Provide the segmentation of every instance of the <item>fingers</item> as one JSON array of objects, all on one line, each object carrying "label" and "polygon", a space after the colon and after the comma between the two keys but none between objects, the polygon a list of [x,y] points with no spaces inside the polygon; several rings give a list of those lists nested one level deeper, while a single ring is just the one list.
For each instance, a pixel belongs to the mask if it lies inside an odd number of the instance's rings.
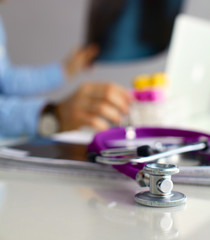
[{"label": "fingers", "polygon": [[84,110],[94,115],[102,117],[115,124],[119,124],[121,121],[122,114],[112,105],[108,103],[105,101],[96,101],[92,99],[89,99],[85,102],[80,103],[83,105]]},{"label": "fingers", "polygon": [[90,65],[94,59],[98,56],[99,52],[99,46],[95,44],[92,44],[88,46],[84,51],[85,57],[83,58],[87,61],[85,61],[86,65]]},{"label": "fingers", "polygon": [[83,68],[88,67],[97,56],[99,53],[99,48],[96,44],[92,44],[88,46],[79,50],[78,51],[75,55],[74,57],[75,63],[76,63],[78,68]]},{"label": "fingers", "polygon": [[75,117],[77,120],[75,128],[78,128],[82,126],[88,126],[92,127],[97,130],[102,131],[107,130],[110,126],[108,122],[104,119],[99,116],[98,116],[94,114],[89,113],[89,112],[82,111],[77,113],[77,117],[76,115]]},{"label": "fingers", "polygon": [[84,96],[84,95],[88,97],[93,99],[93,101],[101,101],[105,102],[110,105],[122,114],[127,114],[129,110],[129,106],[131,102],[131,99],[127,90],[120,86],[116,84],[110,83],[85,83],[81,89],[81,90],[80,94]]},{"label": "fingers", "polygon": [[67,76],[72,76],[78,73],[91,65],[93,61],[97,56],[99,53],[99,48],[95,43],[84,48],[78,50],[72,55],[68,56],[66,60],[64,62],[64,71]]},{"label": "fingers", "polygon": [[123,114],[127,114],[129,110],[130,100],[129,96],[126,90],[123,88],[117,85],[111,85],[111,84],[105,86],[105,90],[103,92],[103,96],[102,96],[105,101],[107,101],[114,106]]},{"label": "fingers", "polygon": [[79,104],[78,103],[77,99],[73,97],[66,100],[62,102],[56,106],[56,112],[58,119],[60,123],[60,130],[63,131],[67,131],[75,129],[78,129],[83,126],[88,126],[92,127],[97,130],[102,131],[108,129],[110,126],[108,122],[103,118],[96,114],[90,112],[85,109]]},{"label": "fingers", "polygon": [[128,112],[131,101],[130,97],[126,90],[118,85],[114,84],[91,83],[87,83],[82,85],[76,93],[58,106],[58,110],[62,125],[62,130],[69,130],[76,129],[83,126],[90,126],[96,129],[101,131],[110,128],[110,122],[118,125],[121,121],[122,116]]}]

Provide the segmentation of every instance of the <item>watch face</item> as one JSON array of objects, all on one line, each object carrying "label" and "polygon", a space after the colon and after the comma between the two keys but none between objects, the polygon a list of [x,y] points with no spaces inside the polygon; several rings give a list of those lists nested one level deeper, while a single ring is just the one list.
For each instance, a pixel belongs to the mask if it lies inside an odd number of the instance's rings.
[{"label": "watch face", "polygon": [[59,131],[59,123],[56,117],[51,113],[47,113],[49,114],[45,114],[41,117],[40,121],[39,130],[39,134],[42,136],[49,136]]}]

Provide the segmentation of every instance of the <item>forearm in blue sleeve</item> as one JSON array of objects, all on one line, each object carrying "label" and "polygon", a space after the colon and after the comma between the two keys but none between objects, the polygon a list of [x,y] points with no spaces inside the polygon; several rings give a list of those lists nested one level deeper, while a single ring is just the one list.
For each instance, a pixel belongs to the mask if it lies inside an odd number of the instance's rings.
[{"label": "forearm in blue sleeve", "polygon": [[17,97],[0,97],[0,136],[2,137],[6,137],[29,136],[35,136],[37,133],[38,126],[39,122],[39,118],[42,110],[46,103],[44,99],[21,99]]},{"label": "forearm in blue sleeve", "polygon": [[11,95],[27,95],[44,93],[49,91],[54,90],[59,87],[63,84],[65,79],[62,67],[60,64],[51,64],[40,67],[28,68],[30,67],[13,67],[8,63],[7,67],[2,71],[1,76],[1,90],[4,94]]}]

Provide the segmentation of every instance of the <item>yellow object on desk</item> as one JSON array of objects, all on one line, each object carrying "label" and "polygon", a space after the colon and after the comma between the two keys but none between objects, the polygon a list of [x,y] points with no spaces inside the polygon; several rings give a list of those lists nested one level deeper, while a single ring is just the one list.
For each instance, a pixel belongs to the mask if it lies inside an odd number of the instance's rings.
[{"label": "yellow object on desk", "polygon": [[148,75],[142,74],[144,75],[140,75],[134,78],[133,85],[136,90],[141,90],[149,88],[162,88],[166,86],[167,84],[167,75],[164,73],[156,73],[154,74]]}]

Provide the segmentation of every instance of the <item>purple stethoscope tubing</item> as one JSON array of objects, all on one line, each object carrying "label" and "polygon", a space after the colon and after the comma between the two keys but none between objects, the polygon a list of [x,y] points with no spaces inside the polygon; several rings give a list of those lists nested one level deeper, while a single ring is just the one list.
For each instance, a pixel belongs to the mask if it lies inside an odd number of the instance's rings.
[{"label": "purple stethoscope tubing", "polygon": [[[144,128],[137,128],[135,129],[136,133],[136,137],[139,138],[162,137],[180,137],[184,140],[182,141],[186,144],[189,144],[197,141],[202,137],[207,137],[209,142],[210,140],[210,135],[202,132],[172,128],[150,128],[146,127]],[[112,128],[106,131],[97,133],[94,138],[92,142],[88,147],[88,151],[90,152],[94,152],[98,154],[103,150],[107,150],[107,142],[115,140],[118,140],[125,139],[126,133],[126,132],[125,128],[121,128],[117,127],[118,128]],[[128,164],[120,165],[112,165],[115,169],[133,179],[136,179],[136,175],[145,165],[145,163],[140,163],[136,165],[132,165],[131,163],[126,163]]]}]

